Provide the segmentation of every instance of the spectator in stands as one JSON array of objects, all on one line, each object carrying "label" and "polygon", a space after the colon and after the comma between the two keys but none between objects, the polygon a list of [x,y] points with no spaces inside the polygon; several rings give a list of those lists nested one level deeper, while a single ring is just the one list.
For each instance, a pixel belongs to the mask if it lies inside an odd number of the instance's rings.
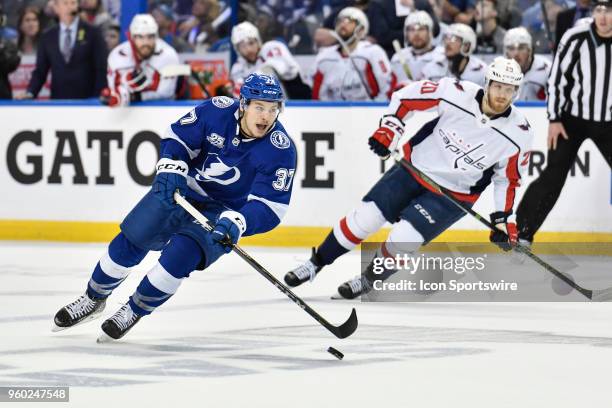
[{"label": "spectator in stands", "polygon": [[354,7],[347,7],[338,14],[333,35],[337,37],[339,45],[322,49],[317,56],[315,64],[315,73],[313,79],[312,99],[325,100],[374,100],[383,101],[388,100],[391,92],[391,69],[389,60],[383,49],[378,45],[363,40],[368,36],[369,22],[363,11]]},{"label": "spectator in stands", "polygon": [[[550,53],[553,49],[553,37],[556,30],[556,22],[557,16],[562,10],[568,6],[567,0],[540,0],[524,11],[521,25],[528,29],[532,36],[534,44],[534,53]],[[546,18],[542,15],[542,4],[543,2]]]},{"label": "spectator in stands", "polygon": [[[4,38],[0,36],[0,99],[12,99],[12,91],[8,76],[12,72],[17,69],[21,58],[17,46],[13,40],[11,39]],[[0,6],[0,33],[2,30],[7,20],[6,16],[3,12],[1,3]]]},{"label": "spectator in stands", "polygon": [[109,13],[105,10],[101,0],[80,0],[80,18],[85,21],[92,25],[99,27],[110,22],[112,18]]},{"label": "spectator in stands", "polygon": [[507,29],[519,26],[521,23],[522,15],[522,11],[519,6],[518,0],[496,0],[497,22],[502,28]]},{"label": "spectator in stands", "polygon": [[171,7],[165,4],[158,4],[151,12],[152,15],[159,27],[159,37],[175,49],[179,53],[193,52],[193,47],[182,38],[176,35],[176,25],[173,11],[172,11]]},{"label": "spectator in stands", "polygon": [[112,51],[120,42],[120,25],[115,21],[109,21],[101,27],[108,52]]},{"label": "spectator in stands", "polygon": [[478,54],[501,54],[503,47],[503,41],[506,30],[499,26],[498,21],[498,16],[495,0],[478,0],[476,7],[475,19],[477,23],[477,47],[475,52]]},{"label": "spectator in stands", "polygon": [[189,44],[196,46],[200,45],[206,48],[212,45],[221,38],[229,35],[230,29],[230,20],[231,10],[227,8],[223,10],[218,0],[193,0],[192,17],[179,26],[179,31]]},{"label": "spectator in stands", "polygon": [[41,32],[41,17],[42,11],[38,7],[32,6],[28,6],[21,11],[18,18],[18,47],[22,55],[35,55],[37,51],[37,47]]},{"label": "spectator in stands", "polygon": [[443,0],[442,7],[442,21],[448,24],[457,23],[461,23],[469,25],[473,23],[475,12],[475,0]]},{"label": "spectator in stands", "polygon": [[21,13],[26,7],[38,7],[41,11],[45,6],[48,0],[0,0],[0,1],[4,6],[4,11],[7,17],[7,22],[6,20],[5,26],[9,27],[18,28],[19,27],[18,20]]},{"label": "spectator in stands", "polygon": [[122,0],[101,0],[102,4],[104,8],[109,14],[110,15],[112,20],[115,21],[120,21],[121,3]]},{"label": "spectator in stands", "polygon": [[26,94],[18,97],[20,99],[35,98],[45,82],[49,69],[52,73],[51,86],[51,99],[80,99],[98,96],[105,85],[106,65],[106,45],[99,29],[90,25],[79,18],[77,9],[78,5],[76,0],[53,0],[54,11],[58,18],[59,24],[43,33],[40,40],[37,53],[36,67],[32,75]]},{"label": "spectator in stands", "polygon": [[444,54],[435,56],[432,62],[428,63],[422,70],[427,79],[434,81],[438,81],[444,77],[454,77],[460,80],[467,80],[484,87],[486,64],[480,59],[472,55],[476,47],[477,40],[474,31],[467,25],[460,23],[456,23],[449,26],[444,38]]},{"label": "spectator in stands", "polygon": [[108,60],[108,74],[107,78],[108,88],[104,89],[101,99],[102,103],[111,106],[126,106],[133,102],[152,100],[163,100],[174,99],[177,86],[177,77],[163,77],[160,72],[165,67],[179,64],[178,54],[171,46],[158,37],[158,26],[151,14],[137,14],[133,18],[129,28],[130,40],[123,42],[110,53]]},{"label": "spectator in stands", "polygon": [[[370,24],[370,29],[366,38],[363,38],[372,43],[387,47],[385,50],[389,56],[393,54],[393,49],[392,45],[393,35],[389,33],[389,22],[382,6],[379,1],[371,0],[351,0],[344,1],[342,6],[333,10],[323,23],[323,28],[316,30],[314,37],[315,46],[318,48],[336,44],[335,38],[330,34],[330,30],[334,29],[338,14],[347,6],[354,7],[364,12]],[[402,40],[401,30],[398,39]],[[403,25],[403,20],[399,20]]]},{"label": "spectator in stands", "polygon": [[16,41],[17,37],[17,31],[7,26],[8,17],[4,12],[2,3],[0,3],[0,39]]},{"label": "spectator in stands", "polygon": [[560,12],[557,17],[555,33],[555,44],[554,48],[556,51],[556,45],[566,31],[574,26],[579,19],[591,16],[591,0],[577,0],[576,6]]}]

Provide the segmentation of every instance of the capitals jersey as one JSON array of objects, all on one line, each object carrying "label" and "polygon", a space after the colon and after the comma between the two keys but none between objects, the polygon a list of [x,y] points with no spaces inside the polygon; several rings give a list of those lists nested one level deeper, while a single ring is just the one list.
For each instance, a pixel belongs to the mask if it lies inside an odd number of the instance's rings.
[{"label": "capitals jersey", "polygon": [[[457,79],[464,81],[470,81],[480,86],[484,86],[485,78],[486,65],[484,61],[472,55],[469,59],[463,71]],[[425,78],[434,81],[438,81],[444,77],[455,77],[455,75],[450,71],[447,57],[442,53],[439,55],[435,56],[434,60],[427,64],[423,69]]]},{"label": "capitals jersey", "polygon": [[391,90],[391,70],[389,60],[384,50],[378,45],[364,41],[360,41],[355,49],[351,54],[351,58],[343,56],[341,52],[342,47],[338,45],[322,49],[316,57],[315,72],[313,79],[312,99],[325,100],[337,100],[366,101],[371,100],[384,101],[388,100]]},{"label": "capitals jersey", "polygon": [[[253,63],[248,62],[245,58],[239,55],[237,60],[232,66],[230,76],[235,85],[235,88],[238,92],[245,78],[252,73],[257,72],[263,73],[268,69],[274,70],[273,74],[283,81],[295,79],[300,73],[300,67],[285,44],[279,41],[272,40],[263,44],[258,54],[257,60]],[[270,73],[269,71],[264,73]]]},{"label": "capitals jersey", "polygon": [[523,114],[512,105],[503,113],[490,118],[481,112],[481,104],[484,93],[483,89],[473,83],[444,77],[439,82],[425,81],[414,82],[394,93],[387,113],[405,121],[416,111],[436,109],[439,116],[419,129],[402,148],[406,158],[438,184],[454,192],[455,198],[474,203],[482,191],[493,181],[496,211],[513,212],[515,191],[520,184],[521,175],[526,168],[533,136],[533,130]]},{"label": "capitals jersey", "polygon": [[244,215],[247,225],[245,236],[269,231],[278,225],[286,212],[290,201],[293,179],[296,167],[296,147],[281,123],[277,121],[270,131],[261,138],[244,138],[239,131],[239,102],[232,98],[221,96],[207,100],[171,125],[162,139],[161,146],[162,157],[178,158],[189,164],[187,183],[191,191],[188,195],[196,198],[206,197],[211,198]]},{"label": "capitals jersey", "polygon": [[154,52],[151,57],[145,60],[139,61],[135,55],[132,46],[129,41],[124,42],[113,49],[109,55],[108,60],[107,77],[108,87],[118,92],[120,87],[128,89],[127,82],[130,78],[133,71],[138,67],[143,70],[147,78],[146,83],[146,87],[141,93],[142,100],[174,99],[177,77],[161,77],[159,70],[166,66],[180,64],[178,55],[174,49],[161,39],[157,39]]},{"label": "capitals jersey", "polygon": [[534,55],[532,63],[528,71],[524,73],[523,83],[521,86],[518,100],[525,101],[546,101],[546,92],[547,82],[552,63],[545,57],[538,55]]},{"label": "capitals jersey", "polygon": [[[397,83],[405,83],[412,80],[420,80],[425,78],[423,71],[424,66],[433,61],[434,57],[443,54],[443,47],[437,47],[421,54],[415,53],[412,47],[407,47],[395,53],[391,59],[392,77],[393,89]],[[404,68],[402,61],[407,65],[413,78],[409,79]]]}]

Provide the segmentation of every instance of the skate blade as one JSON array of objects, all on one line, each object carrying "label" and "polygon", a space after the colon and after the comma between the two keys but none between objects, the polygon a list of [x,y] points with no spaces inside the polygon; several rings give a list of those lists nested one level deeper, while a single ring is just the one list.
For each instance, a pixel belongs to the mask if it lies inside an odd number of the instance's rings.
[{"label": "skate blade", "polygon": [[109,336],[105,333],[104,332],[97,338],[96,342],[99,344],[111,343],[116,341],[117,340]]},{"label": "skate blade", "polygon": [[96,319],[102,315],[103,310],[101,310],[101,311],[88,317],[87,318],[72,326],[64,327],[57,326],[54,322],[52,329],[51,327],[51,332],[58,332],[73,328],[80,325]]},{"label": "skate blade", "polygon": [[353,300],[351,299],[347,299],[342,296],[337,292],[330,297],[330,299],[335,300]]}]

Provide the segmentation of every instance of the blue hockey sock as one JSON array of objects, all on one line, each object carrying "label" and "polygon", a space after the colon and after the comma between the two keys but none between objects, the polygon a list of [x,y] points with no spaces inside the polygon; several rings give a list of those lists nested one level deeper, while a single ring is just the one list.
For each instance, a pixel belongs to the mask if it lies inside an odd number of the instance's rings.
[{"label": "blue hockey sock", "polygon": [[324,266],[333,263],[336,259],[349,251],[340,244],[336,238],[333,231],[330,232],[324,241],[317,249],[317,260],[321,262],[319,266]]},{"label": "blue hockey sock", "polygon": [[135,313],[139,315],[147,315],[151,313],[158,307],[164,303],[178,290],[183,278],[188,277],[191,272],[200,264],[203,256],[202,251],[198,244],[192,239],[183,235],[174,235],[171,241],[163,251],[158,263],[147,274],[143,279],[129,301],[130,306]]},{"label": "blue hockey sock", "polygon": [[96,266],[88,283],[87,294],[90,298],[101,298],[108,297],[112,292],[128,275],[131,267],[137,265],[146,255],[148,251],[140,249],[129,242],[123,233],[119,233],[109,245],[108,252],[104,254]]}]

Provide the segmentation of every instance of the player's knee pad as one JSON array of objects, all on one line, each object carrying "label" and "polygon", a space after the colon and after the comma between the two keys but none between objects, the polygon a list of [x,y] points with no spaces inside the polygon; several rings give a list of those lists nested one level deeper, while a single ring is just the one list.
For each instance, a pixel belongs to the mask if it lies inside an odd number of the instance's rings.
[{"label": "player's knee pad", "polygon": [[380,210],[375,203],[371,201],[366,202],[362,202],[345,217],[341,219],[339,223],[334,226],[334,234],[339,243],[347,249],[351,249],[360,243],[371,234],[379,230],[386,222],[385,218]]},{"label": "player's knee pad", "polygon": [[148,250],[161,250],[168,241],[171,235],[176,232],[190,215],[177,206],[173,209],[169,209],[160,202],[158,198],[149,191],[131,211],[125,218],[120,226],[121,230],[132,243],[140,248]]},{"label": "player's knee pad", "polygon": [[409,222],[405,220],[401,220],[394,224],[383,247],[383,249],[388,253],[384,256],[391,256],[414,253],[425,241],[423,235]]},{"label": "player's knee pad", "polygon": [[[173,278],[180,279],[185,278],[203,262],[204,256],[203,250],[195,239],[186,235],[180,234],[175,234],[163,251],[159,259],[159,263],[162,269]],[[157,272],[160,276],[161,272]]]}]

